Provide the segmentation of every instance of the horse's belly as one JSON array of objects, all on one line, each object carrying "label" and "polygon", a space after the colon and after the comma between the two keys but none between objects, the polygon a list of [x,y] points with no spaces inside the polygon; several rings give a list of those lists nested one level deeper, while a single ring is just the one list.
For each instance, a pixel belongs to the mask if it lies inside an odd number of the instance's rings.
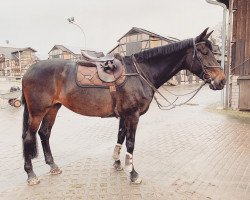
[{"label": "horse's belly", "polygon": [[113,115],[113,110],[111,106],[105,105],[92,106],[90,105],[83,105],[82,107],[78,107],[74,105],[70,104],[72,105],[63,105],[66,107],[76,113],[87,116],[105,117]]},{"label": "horse's belly", "polygon": [[113,114],[113,104],[109,90],[103,89],[98,89],[93,88],[89,89],[82,89],[79,93],[79,90],[69,95],[67,95],[68,97],[62,101],[62,104],[69,109],[79,114],[87,116],[91,116],[104,117],[109,116]]}]

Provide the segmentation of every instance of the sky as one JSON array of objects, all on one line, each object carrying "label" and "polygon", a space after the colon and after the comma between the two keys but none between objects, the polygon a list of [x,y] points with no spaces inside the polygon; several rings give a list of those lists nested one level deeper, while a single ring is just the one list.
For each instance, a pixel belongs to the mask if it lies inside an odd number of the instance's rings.
[{"label": "sky", "polygon": [[[161,35],[184,39],[194,37],[201,33],[207,27],[213,27],[222,21],[222,7],[209,4],[204,0],[122,0],[42,0],[38,1],[34,0],[0,0],[0,46],[7,46],[23,48],[26,47],[31,47],[38,51],[37,54],[41,59],[47,59],[48,53],[55,44],[78,47],[84,50],[85,44],[83,34],[79,28],[69,23],[66,18],[74,17],[76,23],[81,26],[84,31],[86,38],[86,48],[92,50],[102,51],[106,53],[112,49],[118,44],[117,40],[121,37],[133,27],[142,28]],[[8,39],[9,45],[5,44]]]}]

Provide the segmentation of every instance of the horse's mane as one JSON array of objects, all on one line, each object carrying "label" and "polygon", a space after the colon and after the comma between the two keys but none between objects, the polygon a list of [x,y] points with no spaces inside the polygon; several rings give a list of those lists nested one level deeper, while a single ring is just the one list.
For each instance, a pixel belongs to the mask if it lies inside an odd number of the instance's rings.
[{"label": "horse's mane", "polygon": [[159,47],[154,48],[147,50],[134,54],[135,58],[136,58],[137,62],[142,62],[148,60],[148,59],[160,56],[167,55],[171,54],[186,48],[194,46],[193,45],[193,40],[192,38],[190,39],[182,40],[182,41],[169,44]]}]

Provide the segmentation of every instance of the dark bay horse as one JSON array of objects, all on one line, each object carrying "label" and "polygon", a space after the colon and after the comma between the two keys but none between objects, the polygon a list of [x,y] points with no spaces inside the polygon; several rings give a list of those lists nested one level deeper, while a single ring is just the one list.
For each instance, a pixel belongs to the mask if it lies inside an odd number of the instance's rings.
[{"label": "dark bay horse", "polygon": [[[115,169],[121,170],[120,153],[121,147],[126,137],[126,144],[127,152],[125,158],[125,167],[130,176],[130,180],[134,183],[140,183],[141,180],[133,165],[133,156],[135,137],[138,122],[140,116],[146,113],[153,98],[155,92],[152,87],[158,88],[175,75],[180,70],[187,69],[208,83],[213,90],[222,90],[225,84],[225,75],[216,60],[212,52],[212,46],[208,38],[212,33],[207,34],[207,28],[200,35],[193,39],[184,40],[179,42],[137,53],[132,56],[122,58],[128,73],[134,73],[139,72],[142,76],[128,76],[125,83],[121,86],[117,87],[116,94],[116,103],[120,121],[119,124],[118,139],[115,147],[113,156]],[[55,163],[50,149],[49,140],[52,128],[58,111],[62,105],[75,112],[82,115],[89,116],[103,117],[108,116],[115,116],[112,106],[112,99],[109,89],[97,88],[84,88],[78,87],[75,81],[76,62],[57,59],[59,60],[46,60],[35,64],[28,69],[22,80],[24,112],[23,117],[23,132],[22,136],[23,142],[24,168],[28,176],[28,184],[33,185],[38,184],[39,180],[34,173],[31,160],[37,156],[37,151],[36,136],[37,130],[40,137],[44,153],[46,163],[51,167],[51,174],[58,174],[62,172]],[[152,85],[148,84],[145,79],[149,81]]]}]

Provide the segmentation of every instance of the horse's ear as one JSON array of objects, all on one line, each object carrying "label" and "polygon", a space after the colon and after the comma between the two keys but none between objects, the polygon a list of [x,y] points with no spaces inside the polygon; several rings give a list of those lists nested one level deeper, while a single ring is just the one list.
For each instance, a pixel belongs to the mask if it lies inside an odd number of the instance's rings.
[{"label": "horse's ear", "polygon": [[205,36],[206,37],[208,29],[209,29],[209,27],[205,29],[200,35],[196,37],[195,41],[196,43],[204,41]]},{"label": "horse's ear", "polygon": [[205,36],[204,39],[208,39],[214,31],[215,30],[212,31]]}]

